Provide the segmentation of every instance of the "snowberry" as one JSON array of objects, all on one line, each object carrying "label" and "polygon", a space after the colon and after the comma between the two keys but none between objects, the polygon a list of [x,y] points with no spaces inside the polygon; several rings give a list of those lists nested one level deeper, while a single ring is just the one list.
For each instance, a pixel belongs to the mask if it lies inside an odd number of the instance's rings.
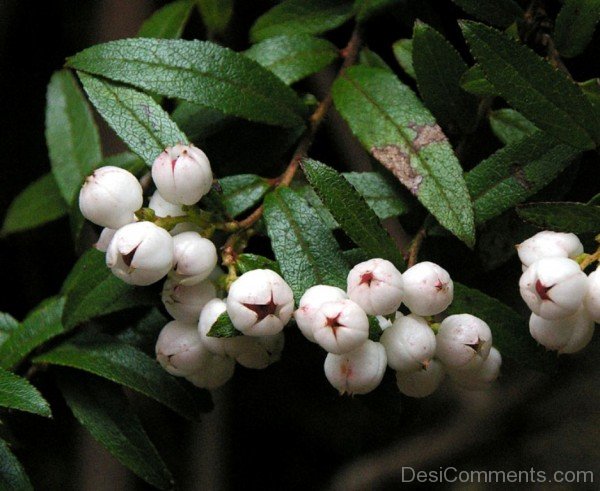
[{"label": "snowberry", "polygon": [[600,268],[588,275],[588,289],[584,301],[585,306],[590,316],[595,322],[600,323]]},{"label": "snowberry", "polygon": [[198,387],[213,390],[225,384],[233,376],[235,368],[235,360],[209,353],[204,359],[200,368],[193,373],[186,376],[186,380]]},{"label": "snowberry", "polygon": [[102,252],[106,252],[111,241],[115,234],[117,230],[104,227],[97,241],[94,245],[96,249]]},{"label": "snowberry", "polygon": [[427,365],[434,355],[436,348],[436,336],[425,320],[418,316],[412,314],[407,316],[397,317],[392,326],[385,330],[381,336],[380,340],[381,344],[385,347],[388,363],[392,369],[402,371],[414,371]]},{"label": "snowberry", "polygon": [[488,325],[482,320],[469,314],[460,314],[447,317],[441,324],[436,339],[436,356],[448,369],[455,370],[478,368],[488,356],[492,343],[492,334]]},{"label": "snowberry", "polygon": [[479,367],[468,370],[455,370],[449,372],[450,376],[457,384],[466,389],[471,390],[482,390],[486,389],[498,378],[502,362],[502,358],[500,352],[494,347],[492,347],[488,356]]},{"label": "snowberry", "polygon": [[575,313],[581,305],[588,288],[588,278],[581,270],[577,262],[567,258],[556,257],[554,258],[543,258],[531,264],[521,277],[519,283],[521,296],[531,310],[536,314],[547,319],[558,319],[567,317]]},{"label": "snowberry", "polygon": [[195,146],[179,144],[168,148],[156,158],[152,166],[152,177],[161,196],[169,202],[182,205],[191,205],[196,203],[210,190],[213,177],[209,161],[205,154]]},{"label": "snowberry", "polygon": [[162,301],[168,313],[177,320],[188,323],[197,324],[202,310],[207,303],[216,297],[216,290],[212,282],[206,280],[194,285],[183,285],[170,278],[165,281],[161,295]]},{"label": "snowberry", "polygon": [[529,323],[531,336],[540,344],[550,350],[554,350],[560,353],[574,353],[584,348],[589,342],[593,334],[594,324],[583,306],[576,313],[569,317],[565,318],[550,320],[541,317],[532,312]]},{"label": "snowberry", "polygon": [[427,262],[416,263],[403,274],[403,285],[404,289],[403,300],[405,305],[409,308],[412,313],[423,316],[428,316],[437,314],[443,311],[449,306],[453,299],[453,283],[447,271],[435,263]]},{"label": "snowberry", "polygon": [[328,353],[324,365],[325,375],[329,382],[342,394],[365,394],[375,389],[380,383],[384,375],[386,367],[386,357],[385,350],[381,344],[367,339],[359,348],[344,354],[338,354]]},{"label": "snowberry", "polygon": [[299,303],[299,307],[294,313],[294,318],[299,328],[305,337],[314,343],[313,331],[316,320],[316,313],[319,307],[325,302],[339,300],[347,298],[346,292],[339,288],[326,285],[317,285],[308,289],[301,298]]},{"label": "snowberry", "polygon": [[358,304],[348,299],[326,302],[320,306],[315,315],[315,323],[313,331],[315,342],[331,353],[342,354],[355,350],[368,339],[369,329],[369,323],[367,315]]},{"label": "snowberry", "polygon": [[551,257],[555,257],[574,258],[583,253],[583,246],[577,236],[571,233],[562,233],[550,231],[543,231],[538,233],[516,246],[519,257],[524,267],[528,267],[539,259]]},{"label": "snowberry", "polygon": [[104,166],[94,171],[94,173],[86,178],[79,195],[79,207],[84,217],[98,225],[109,228],[116,229],[134,221],[134,212],[140,209],[143,203],[143,191],[141,185],[133,174],[121,168],[112,166]]},{"label": "snowberry", "polygon": [[204,345],[213,353],[223,356],[227,355],[225,345],[231,340],[236,338],[220,338],[212,336],[208,336],[208,333],[220,315],[226,311],[226,302],[218,298],[213,298],[205,304],[205,305],[201,310],[198,325],[198,330]]},{"label": "snowberry", "polygon": [[444,378],[445,372],[441,363],[437,360],[433,359],[425,366],[415,371],[409,372],[396,372],[396,380],[398,388],[400,392],[410,397],[420,398],[429,396],[437,389]]},{"label": "snowberry", "polygon": [[[186,214],[181,205],[174,204],[167,201],[162,197],[158,191],[155,191],[149,201],[148,207],[153,210],[156,216],[161,218],[168,217],[177,217],[186,215]],[[201,230],[199,226],[187,222],[179,223],[169,230],[169,233],[174,236],[187,231],[194,231],[198,232]]]},{"label": "snowberry", "polygon": [[359,305],[367,314],[378,315],[386,315],[395,312],[400,306],[402,302],[402,275],[391,262],[380,258],[376,258],[357,264],[349,273],[347,279],[347,287],[348,297]]},{"label": "snowberry", "polygon": [[191,285],[196,284],[208,277],[214,269],[218,260],[216,248],[212,241],[203,237],[195,232],[184,232],[175,236],[173,240],[174,246],[174,270],[171,275],[179,282],[184,285]]},{"label": "snowberry", "polygon": [[166,275],[172,267],[173,259],[173,240],[169,233],[150,222],[138,222],[123,226],[116,232],[108,247],[106,254],[106,263],[115,275],[127,283],[144,286],[154,283]]},{"label": "snowberry", "polygon": [[[383,331],[392,326],[393,322],[384,316],[378,315],[376,318],[378,322],[380,329]],[[399,312],[395,315],[398,317]]]},{"label": "snowberry", "polygon": [[290,318],[294,308],[294,302],[292,290],[280,275],[271,270],[263,269],[258,269],[247,272],[240,277],[231,285],[227,302],[227,311],[234,327],[245,334],[252,336],[272,335],[281,331]]},{"label": "snowberry", "polygon": [[175,376],[186,376],[198,370],[202,363],[208,352],[202,344],[201,339],[195,326],[177,321],[172,321],[164,326],[160,333],[156,343],[156,358],[166,371]]}]

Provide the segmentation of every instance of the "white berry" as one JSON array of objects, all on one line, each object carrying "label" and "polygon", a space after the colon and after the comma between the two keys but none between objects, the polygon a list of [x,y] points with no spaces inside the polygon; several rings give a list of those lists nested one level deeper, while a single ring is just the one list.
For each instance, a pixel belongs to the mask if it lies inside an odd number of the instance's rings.
[{"label": "white berry", "polygon": [[559,354],[566,353],[574,353],[584,348],[589,342],[593,334],[594,324],[583,306],[574,315],[564,318],[551,320],[545,319],[532,312],[529,322],[530,334],[537,342],[549,350],[558,351]]},{"label": "white berry", "polygon": [[588,289],[584,301],[585,306],[590,316],[596,323],[600,323],[600,269],[598,269],[588,275]]},{"label": "white berry", "polygon": [[203,237],[199,234],[195,232],[184,232],[175,236],[173,240],[174,244],[174,268],[172,275],[177,281],[184,285],[191,285],[196,284],[208,277],[214,269],[217,263],[218,258],[216,248],[212,241]]},{"label": "white berry", "polygon": [[383,333],[380,339],[381,344],[385,347],[388,363],[391,369],[401,371],[414,371],[419,369],[428,364],[435,354],[436,348],[436,336],[425,320],[421,317],[412,314],[407,316],[397,317],[392,326],[386,329]]},{"label": "white berry", "polygon": [[157,340],[155,349],[157,359],[166,371],[175,376],[186,376],[198,370],[202,363],[208,352],[201,342],[201,339],[195,326],[177,321],[171,321],[162,329]]},{"label": "white berry", "polygon": [[96,249],[102,252],[106,252],[111,241],[117,231],[117,230],[104,227],[101,232],[97,242],[93,245]]},{"label": "white berry", "polygon": [[427,365],[415,371],[409,372],[396,372],[396,380],[398,388],[400,392],[410,397],[421,398],[429,396],[438,388],[445,376],[445,372],[443,366],[439,361],[434,359],[430,361]]},{"label": "white berry", "polygon": [[162,301],[166,309],[171,316],[177,320],[193,324],[197,324],[202,310],[207,303],[216,297],[216,290],[213,284],[208,280],[192,285],[183,285],[170,278],[165,281],[161,296]]},{"label": "white berry", "polygon": [[299,328],[305,337],[312,342],[315,342],[313,332],[316,320],[316,313],[320,306],[325,302],[339,300],[347,298],[346,292],[339,288],[326,285],[317,285],[308,289],[301,298],[299,303],[299,307],[294,313],[294,318]]},{"label": "white berry", "polygon": [[348,299],[326,302],[317,310],[315,326],[313,332],[315,342],[331,353],[342,354],[355,350],[368,339],[369,329],[369,323],[367,315],[358,304]]},{"label": "white berry", "polygon": [[447,317],[441,324],[436,339],[436,357],[449,369],[457,370],[478,368],[488,356],[492,345],[492,334],[488,325],[482,320],[469,314],[460,314]]},{"label": "white berry", "polygon": [[348,297],[359,305],[367,314],[376,315],[387,315],[396,311],[402,303],[402,288],[403,282],[401,274],[390,261],[376,258],[358,264],[352,268],[347,277],[347,287]]},{"label": "white berry", "polygon": [[[186,215],[186,214],[181,205],[174,204],[167,201],[162,197],[158,191],[155,191],[149,201],[148,207],[153,210],[156,216],[161,218],[168,217],[177,217]],[[176,224],[173,228],[169,230],[169,233],[174,236],[180,233],[190,231],[198,232],[201,230],[198,226],[188,222]]]},{"label": "white berry", "polygon": [[569,233],[562,233],[550,231],[543,231],[538,233],[516,246],[519,257],[524,267],[528,267],[539,259],[550,257],[557,257],[574,258],[583,253],[584,249],[579,239],[575,234]]},{"label": "white berry", "polygon": [[403,275],[404,296],[403,297],[404,304],[409,308],[412,313],[423,316],[428,316],[437,314],[443,311],[449,306],[453,299],[453,283],[447,271],[436,264],[431,262],[422,262],[416,264],[407,270]]},{"label": "white berry", "polygon": [[235,368],[235,362],[232,358],[223,357],[209,353],[205,358],[201,367],[196,371],[185,378],[197,387],[213,390],[225,384],[233,376]]},{"label": "white berry", "polygon": [[457,384],[466,389],[471,390],[483,390],[489,388],[492,383],[499,377],[502,360],[500,352],[494,347],[492,347],[488,356],[479,367],[468,370],[457,370],[449,372],[450,376]]}]

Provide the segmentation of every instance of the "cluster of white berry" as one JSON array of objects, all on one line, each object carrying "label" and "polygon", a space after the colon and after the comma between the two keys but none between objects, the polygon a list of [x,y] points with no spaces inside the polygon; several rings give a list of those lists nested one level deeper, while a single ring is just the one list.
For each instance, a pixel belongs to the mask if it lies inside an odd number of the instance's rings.
[{"label": "cluster of white berry", "polygon": [[517,246],[518,254],[522,263],[523,273],[519,282],[521,296],[532,312],[529,323],[531,335],[536,341],[550,350],[556,350],[560,354],[578,352],[588,344],[593,336],[595,322],[600,322],[600,271],[596,270],[588,276],[584,273],[576,259],[584,253],[584,248],[578,237],[571,233],[560,233],[549,231],[542,231]]},{"label": "cluster of white berry", "polygon": [[[443,320],[436,335],[425,317],[437,315],[446,309],[453,300],[453,283],[447,271],[432,262],[417,263],[402,274],[387,260],[376,258],[356,265],[348,275],[346,292],[338,288],[326,285],[318,285],[306,290],[294,315],[299,328],[307,339],[318,344],[328,351],[324,367],[327,379],[340,393],[364,394],[373,390],[380,384],[387,366],[395,370],[398,388],[403,393],[412,397],[424,397],[434,392],[447,373],[463,387],[473,389],[485,388],[498,377],[501,361],[500,353],[492,346],[492,335],[488,325],[483,320],[468,314],[452,315]],[[367,314],[376,315],[383,332],[379,342],[369,340],[369,322]],[[412,313],[405,316],[398,310],[403,303]],[[393,315],[393,322],[385,316]]]}]

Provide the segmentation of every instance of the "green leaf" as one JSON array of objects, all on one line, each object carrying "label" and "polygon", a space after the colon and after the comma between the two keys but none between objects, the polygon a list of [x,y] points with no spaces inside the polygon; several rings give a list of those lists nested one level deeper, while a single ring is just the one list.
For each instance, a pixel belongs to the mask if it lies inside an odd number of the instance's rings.
[{"label": "green leaf", "polygon": [[52,174],[46,174],[41,177],[32,183],[15,198],[7,211],[0,235],[7,235],[17,232],[31,229],[57,219],[67,214],[68,208],[59,190],[55,179]]},{"label": "green leaf", "polygon": [[365,66],[385,69],[389,71],[393,71],[387,63],[376,53],[366,47],[360,50],[359,57],[359,63]]},{"label": "green leaf", "polygon": [[573,202],[541,202],[539,203],[529,203],[518,207],[517,212],[521,218],[534,225],[543,229],[580,234],[587,233],[596,234],[600,233],[600,206]]},{"label": "green leaf", "polygon": [[468,313],[484,320],[489,326],[492,332],[493,344],[501,353],[503,357],[510,358],[522,365],[534,369],[545,371],[553,370],[556,365],[556,356],[540,348],[529,334],[528,321],[512,309],[498,300],[479,291],[454,282],[454,300],[445,313],[449,315]]},{"label": "green leaf", "polygon": [[293,290],[297,302],[309,287],[319,284],[324,284],[345,288],[349,269],[331,232],[307,202],[291,189],[279,188],[267,195],[264,201],[264,217],[273,250],[283,276]]},{"label": "green leaf", "polygon": [[460,165],[446,137],[429,112],[411,90],[392,74],[380,69],[358,66],[348,69],[334,84],[332,92],[336,107],[365,148],[406,186],[445,228],[449,230],[471,247],[475,241],[472,206]]},{"label": "green leaf", "polygon": [[349,250],[343,251],[343,255],[349,265],[352,267],[359,263],[367,261],[373,258],[363,250],[359,248],[355,248]]},{"label": "green leaf", "polygon": [[295,192],[303,198],[317,214],[322,222],[331,230],[338,229],[340,226],[330,212],[325,206],[313,188],[309,185],[301,185],[293,188]]},{"label": "green leaf", "polygon": [[416,79],[416,76],[413,63],[413,39],[401,39],[394,43],[392,47],[394,55],[399,64],[405,72],[408,75],[414,79]]},{"label": "green leaf", "polygon": [[242,253],[237,256],[236,265],[240,274],[243,274],[249,271],[257,269],[269,269],[281,274],[280,268],[276,261],[273,260],[260,255],[248,253]]},{"label": "green leaf", "polygon": [[36,357],[33,363],[44,363],[75,368],[92,373],[139,392],[161,403],[190,420],[197,420],[201,412],[211,409],[208,392],[199,390],[189,391],[172,376],[165,372],[155,360],[133,347],[110,336],[97,332],[89,331],[76,336],[48,352]]},{"label": "green leaf", "polygon": [[150,290],[129,285],[119,279],[106,267],[104,254],[96,249],[89,249],[78,261],[66,280],[62,291],[67,297],[64,309],[63,318],[64,325],[67,330],[96,317],[131,308],[148,305],[153,305],[155,301],[155,294]]},{"label": "green leaf", "polygon": [[250,174],[242,174],[222,178],[219,181],[223,192],[222,196],[223,204],[228,213],[233,217],[237,216],[251,208],[259,202],[266,192],[270,189],[270,185],[266,179],[256,175]]},{"label": "green leaf", "polygon": [[350,19],[353,13],[353,6],[351,2],[342,0],[285,0],[268,11],[256,20],[250,31],[251,42],[257,42],[268,38],[282,35],[303,34],[319,34],[333,29],[343,24]]},{"label": "green leaf", "polygon": [[51,413],[50,406],[37,389],[25,379],[3,369],[0,369],[0,406],[29,412],[47,417],[51,417]]},{"label": "green leaf", "polygon": [[20,463],[10,450],[8,445],[4,440],[0,439],[0,489],[8,491],[33,491],[33,487],[28,477]]},{"label": "green leaf", "polygon": [[84,374],[64,371],[58,376],[58,384],[67,404],[80,424],[121,463],[151,485],[160,489],[172,489],[174,485],[173,478],[144,429],[138,417],[133,411],[127,398],[120,387],[102,379]]},{"label": "green leaf", "polygon": [[286,84],[291,84],[320,71],[329,65],[339,56],[337,48],[328,41],[303,34],[280,36],[267,39],[253,46],[245,52],[246,56],[256,61],[262,66],[275,74]]},{"label": "green leaf", "polygon": [[515,110],[506,108],[490,112],[489,118],[491,129],[501,142],[507,145],[518,141],[526,137],[531,135],[537,131],[537,127]]},{"label": "green leaf", "polygon": [[102,160],[102,166],[114,166],[122,168],[137,176],[140,176],[148,170],[143,160],[133,153],[126,151],[106,157]]},{"label": "green leaf", "polygon": [[463,32],[475,57],[485,73],[486,77],[509,104],[540,128],[562,141],[582,149],[594,148],[594,140],[600,140],[600,126],[591,105],[578,86],[527,47],[519,44],[501,32],[478,23],[464,21],[462,25]]},{"label": "green leaf", "polygon": [[127,87],[123,86],[83,73],[78,73],[80,79],[89,98],[100,114],[134,153],[138,154],[150,167],[156,158],[166,147],[179,143],[187,143],[187,139],[168,115],[150,96]]},{"label": "green leaf", "polygon": [[413,63],[419,92],[425,104],[431,111],[440,125],[453,133],[468,133],[473,130],[476,122],[478,107],[478,101],[474,96],[465,92],[460,86],[461,75],[469,68],[458,52],[444,37],[431,27],[421,22],[415,22],[413,37]]},{"label": "green leaf", "polygon": [[405,213],[409,210],[410,205],[408,201],[390,181],[390,180],[376,172],[353,172],[342,174],[366,201],[369,206],[381,220],[401,215]]},{"label": "green leaf", "polygon": [[91,111],[75,78],[68,70],[54,72],[47,89],[46,122],[46,139],[52,171],[61,194],[67,203],[74,203],[84,179],[102,159],[99,135]]},{"label": "green leaf", "polygon": [[577,149],[554,140],[543,132],[536,132],[501,149],[483,161],[465,175],[466,182],[472,197],[476,223],[480,224],[498,215],[536,193],[559,175],[572,161],[579,152]]},{"label": "green leaf", "polygon": [[193,0],[178,0],[168,4],[154,12],[152,16],[143,23],[138,33],[138,37],[147,38],[154,38],[173,39],[180,38],[191,13],[193,5]]},{"label": "green leaf", "polygon": [[562,56],[567,58],[576,56],[582,53],[592,38],[597,24],[600,20],[600,1],[596,0],[565,0],[565,1],[556,19],[554,34],[554,39],[556,47]]},{"label": "green leaf", "polygon": [[355,8],[357,22],[361,24],[374,17],[382,13],[390,7],[401,2],[401,0],[355,0],[354,10]]},{"label": "green leaf", "polygon": [[152,308],[149,312],[140,319],[136,324],[121,331],[116,337],[120,340],[150,355],[154,355],[156,342],[162,328],[172,319],[167,317],[157,308]]},{"label": "green leaf", "polygon": [[19,363],[30,353],[39,346],[56,336],[65,332],[61,319],[64,306],[64,298],[60,297],[54,297],[46,300],[30,312],[18,328],[13,331],[3,344],[0,345],[0,368],[8,369],[14,367]]},{"label": "green leaf", "polygon": [[225,115],[220,111],[195,104],[182,101],[172,113],[171,116],[174,122],[181,128],[191,141],[203,140],[224,129],[233,118]]},{"label": "green leaf", "polygon": [[273,74],[245,56],[210,42],[198,41],[144,39],[124,39],[93,46],[68,59],[67,63],[70,67],[131,85],[164,96],[181,99],[253,121],[286,127],[302,126],[306,108],[297,94]]},{"label": "green leaf", "polygon": [[486,78],[481,66],[476,64],[471,67],[461,76],[460,83],[461,87],[466,91],[472,94],[480,96],[494,96],[498,95],[495,88]]},{"label": "green leaf", "polygon": [[596,112],[597,115],[600,119],[600,78],[595,78],[580,83],[579,85],[585,95],[590,102]]},{"label": "green leaf", "polygon": [[19,322],[13,317],[9,314],[4,312],[0,312],[0,345],[2,345],[10,335],[14,331],[19,328]]},{"label": "green leaf", "polygon": [[205,25],[210,32],[222,33],[226,29],[231,19],[233,12],[234,0],[197,0],[198,7]]},{"label": "green leaf", "polygon": [[479,20],[501,28],[505,28],[512,24],[518,19],[522,18],[524,13],[520,6],[513,0],[452,0],[466,12]]},{"label": "green leaf", "polygon": [[303,172],[325,205],[348,236],[362,249],[373,257],[379,257],[389,260],[402,270],[406,267],[402,254],[387,232],[380,224],[376,215],[349,182],[333,169],[315,160],[305,159],[302,164]]},{"label": "green leaf", "polygon": [[381,336],[383,331],[376,316],[368,315],[369,325],[369,339],[372,341],[379,342]]},{"label": "green leaf", "polygon": [[227,312],[223,312],[217,319],[207,334],[208,336],[220,338],[229,338],[244,335],[234,327],[230,318]]}]

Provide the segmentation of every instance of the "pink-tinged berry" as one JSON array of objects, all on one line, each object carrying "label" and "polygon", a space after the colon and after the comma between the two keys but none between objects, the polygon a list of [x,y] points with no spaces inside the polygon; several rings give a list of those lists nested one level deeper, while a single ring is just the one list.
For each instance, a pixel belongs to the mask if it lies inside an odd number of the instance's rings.
[{"label": "pink-tinged berry", "polygon": [[315,342],[331,353],[342,354],[355,350],[368,339],[369,329],[368,317],[358,304],[348,299],[326,302],[317,310],[315,326],[313,332]]},{"label": "pink-tinged berry", "polygon": [[488,325],[482,320],[469,314],[459,314],[447,317],[441,324],[436,339],[436,357],[450,370],[456,370],[475,369],[481,366],[484,360],[488,357],[492,344],[492,334]]},{"label": "pink-tinged berry", "polygon": [[403,284],[402,275],[391,262],[380,258],[376,258],[358,264],[352,268],[347,278],[347,289],[348,297],[359,305],[367,314],[376,315],[386,315],[394,313],[400,306],[402,302]]},{"label": "pink-tinged berry", "polygon": [[315,342],[313,332],[317,320],[316,313],[323,303],[330,301],[342,300],[347,298],[346,292],[339,288],[326,285],[317,285],[308,289],[303,295],[300,300],[298,309],[294,313],[294,318],[299,328],[305,337],[312,342]]},{"label": "pink-tinged berry", "polygon": [[434,359],[430,361],[427,365],[412,372],[396,372],[396,380],[398,388],[400,392],[410,397],[421,398],[429,396],[438,388],[445,376],[445,371],[442,365],[439,361]]},{"label": "pink-tinged berry", "polygon": [[435,263],[427,262],[416,263],[403,274],[404,295],[403,300],[405,305],[409,308],[412,313],[423,316],[429,316],[437,314],[443,311],[449,306],[453,299],[453,283],[447,271]]},{"label": "pink-tinged berry", "polygon": [[436,348],[436,336],[425,320],[414,314],[406,316],[398,316],[392,325],[384,331],[380,339],[381,344],[385,347],[389,366],[393,369],[399,371],[414,371],[427,365],[435,354]]},{"label": "pink-tinged berry", "polygon": [[571,233],[562,233],[550,231],[543,231],[538,233],[516,246],[519,257],[525,269],[540,259],[551,257],[561,257],[573,259],[584,252],[583,246],[577,236]]},{"label": "pink-tinged berry", "polygon": [[172,279],[167,279],[164,284],[161,297],[164,305],[168,313],[177,320],[192,324],[197,324],[202,310],[207,303],[216,297],[216,290],[213,284],[208,280],[192,285],[185,285],[178,283]]}]

